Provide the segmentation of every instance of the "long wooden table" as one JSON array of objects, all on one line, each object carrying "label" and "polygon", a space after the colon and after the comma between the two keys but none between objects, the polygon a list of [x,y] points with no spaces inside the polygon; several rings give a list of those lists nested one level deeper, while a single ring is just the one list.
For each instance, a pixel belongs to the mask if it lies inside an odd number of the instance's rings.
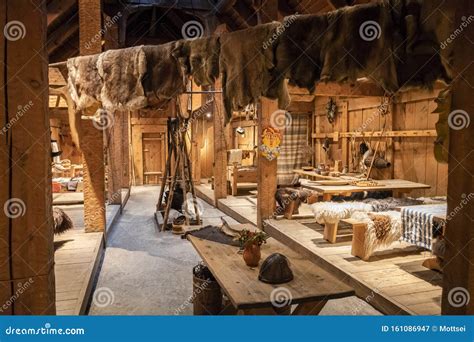
[{"label": "long wooden table", "polygon": [[408,181],[406,180],[395,179],[391,180],[375,180],[378,184],[374,186],[339,185],[321,185],[316,182],[312,182],[305,180],[301,180],[301,187],[317,191],[323,194],[323,199],[327,201],[331,200],[333,196],[341,195],[346,196],[350,196],[352,193],[368,191],[393,191],[395,197],[396,197],[403,193],[408,193],[417,189],[429,189],[430,185]]},{"label": "long wooden table", "polygon": [[278,285],[267,284],[258,280],[259,268],[251,268],[246,265],[241,254],[238,253],[239,248],[205,240],[189,235],[188,238],[191,242],[220,285],[223,291],[227,296],[238,314],[252,315],[259,314],[288,314],[288,305],[297,304],[291,315],[317,315],[322,309],[328,300],[355,295],[354,289],[343,283],[327,272],[284,245],[272,238],[268,239],[266,244],[262,245],[262,261],[271,254],[277,252],[283,254],[289,259],[294,276],[293,280],[287,283]]}]

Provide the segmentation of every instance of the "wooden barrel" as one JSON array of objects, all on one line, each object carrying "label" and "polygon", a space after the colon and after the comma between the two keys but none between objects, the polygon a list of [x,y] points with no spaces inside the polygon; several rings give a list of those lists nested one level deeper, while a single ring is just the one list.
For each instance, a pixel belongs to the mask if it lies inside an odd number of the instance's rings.
[{"label": "wooden barrel", "polygon": [[194,315],[215,315],[219,314],[222,310],[222,302],[223,298],[221,289],[217,281],[212,280],[208,279],[201,279],[193,275],[193,311]]}]

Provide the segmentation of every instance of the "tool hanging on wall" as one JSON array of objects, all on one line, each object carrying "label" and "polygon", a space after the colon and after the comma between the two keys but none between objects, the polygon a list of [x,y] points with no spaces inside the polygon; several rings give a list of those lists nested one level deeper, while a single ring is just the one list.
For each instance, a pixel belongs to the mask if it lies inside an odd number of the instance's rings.
[{"label": "tool hanging on wall", "polygon": [[337,105],[336,101],[332,98],[330,98],[326,106],[326,113],[329,123],[333,124],[335,120],[338,112]]}]

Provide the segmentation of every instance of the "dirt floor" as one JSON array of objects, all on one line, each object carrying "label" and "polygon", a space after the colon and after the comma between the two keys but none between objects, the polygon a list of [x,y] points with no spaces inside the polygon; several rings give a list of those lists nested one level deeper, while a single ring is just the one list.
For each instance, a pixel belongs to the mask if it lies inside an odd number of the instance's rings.
[{"label": "dirt floor", "polygon": [[[130,199],[112,229],[108,232],[107,247],[89,311],[89,315],[192,315],[192,305],[188,303],[192,293],[192,268],[201,260],[190,243],[169,232],[159,232],[154,221],[154,211],[159,191],[157,186],[142,186],[132,188]],[[381,314],[364,301],[355,296],[343,299],[330,301],[322,311],[322,315],[377,315]],[[202,201],[204,208],[204,224],[218,224],[223,213]]]}]

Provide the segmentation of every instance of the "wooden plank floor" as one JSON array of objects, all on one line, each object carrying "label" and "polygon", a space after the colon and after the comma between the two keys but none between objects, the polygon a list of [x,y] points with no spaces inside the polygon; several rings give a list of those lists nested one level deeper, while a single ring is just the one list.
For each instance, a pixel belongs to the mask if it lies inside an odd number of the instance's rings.
[{"label": "wooden plank floor", "polygon": [[[104,233],[85,233],[83,219],[83,205],[68,205],[66,206],[60,206],[70,217],[74,224],[74,228],[58,236],[55,236],[55,266],[56,288],[56,301],[57,315],[78,315],[85,314],[93,284],[100,262],[104,248]],[[109,231],[120,212],[120,205],[108,205],[106,219],[107,223],[107,231]]]},{"label": "wooden plank floor", "polygon": [[[271,235],[307,257],[355,288],[358,296],[365,299],[376,308],[386,314],[438,315],[442,312],[440,307],[442,287],[441,289],[442,277],[439,273],[429,270],[422,266],[422,261],[432,256],[430,253],[405,243],[397,242],[384,251],[376,252],[368,262],[363,261],[351,255],[351,245],[350,238],[344,241],[338,240],[337,244],[330,244],[324,240],[322,227],[314,223],[314,219],[290,220],[270,220],[266,230]],[[218,205],[220,210],[242,223],[251,223],[256,224],[256,206],[254,202],[244,197],[237,197],[229,196],[225,199],[220,199]],[[205,193],[213,202],[213,192],[207,184],[198,186],[199,192]],[[302,210],[305,215],[308,211],[307,207]]]},{"label": "wooden plank floor", "polygon": [[324,240],[322,227],[307,220],[300,222],[293,220],[269,220],[266,230],[270,235],[305,255],[355,288],[358,296],[365,299],[377,309],[386,314],[439,315],[441,310],[442,275],[437,272],[429,270],[422,266],[422,262],[427,258],[431,257],[431,253],[401,242],[394,243],[390,248],[376,253],[367,263],[351,255],[351,241],[344,241],[331,244]]},{"label": "wooden plank floor", "polygon": [[83,229],[74,229],[63,234],[55,238],[55,264],[56,286],[56,306],[58,315],[77,315],[85,313],[88,300],[103,248],[103,233],[85,233]]}]

